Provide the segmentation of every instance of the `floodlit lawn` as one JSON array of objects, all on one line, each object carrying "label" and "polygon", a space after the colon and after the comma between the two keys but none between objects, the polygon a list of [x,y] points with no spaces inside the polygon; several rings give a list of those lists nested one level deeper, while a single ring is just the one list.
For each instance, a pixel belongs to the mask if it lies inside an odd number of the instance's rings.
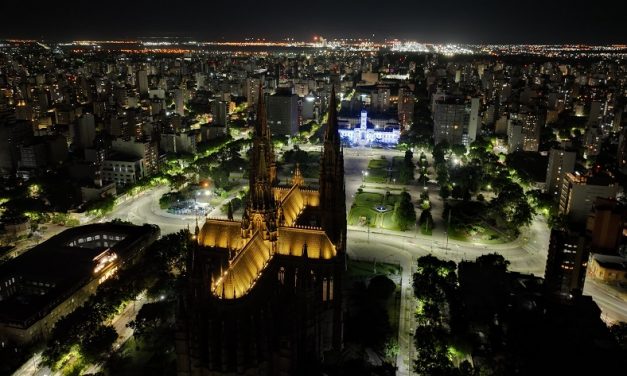
[{"label": "floodlit lawn", "polygon": [[457,223],[452,223],[449,232],[449,237],[452,239],[461,241],[478,243],[483,244],[503,244],[512,240],[506,234],[501,233],[487,225],[482,220],[478,219],[477,222],[471,225],[464,225]]},{"label": "floodlit lawn", "polygon": [[[379,193],[365,192],[355,194],[355,200],[350,210],[348,222],[349,225],[360,225],[360,218],[365,217],[369,219],[370,226],[392,230],[400,230],[393,220],[393,211],[395,203],[400,197],[400,195],[390,194],[388,198],[384,203],[384,195]],[[381,213],[374,209],[377,205],[382,205],[383,203],[388,211]]]},{"label": "floodlit lawn", "polygon": [[386,183],[389,175],[387,169],[389,164],[387,159],[374,159],[369,161],[367,170],[368,174],[365,178],[365,182],[372,183],[377,183],[379,184]]},{"label": "floodlit lawn", "polygon": [[384,195],[379,193],[365,192],[355,194],[355,199],[354,206],[367,206],[372,207],[376,205],[381,204],[384,198]]},{"label": "floodlit lawn", "polygon": [[400,230],[400,229],[393,219],[393,211],[391,211],[382,214],[382,218],[381,223],[379,227],[390,230]]},{"label": "floodlit lawn", "polygon": [[349,215],[348,222],[349,225],[360,225],[360,218],[364,217],[368,219],[371,227],[375,227],[375,219],[378,213],[373,209],[367,207],[361,206],[356,206],[351,208]]},{"label": "floodlit lawn", "polygon": [[369,183],[373,183],[382,184],[387,182],[388,176],[388,171],[385,169],[372,169],[368,168],[368,174],[365,178],[365,182]]}]

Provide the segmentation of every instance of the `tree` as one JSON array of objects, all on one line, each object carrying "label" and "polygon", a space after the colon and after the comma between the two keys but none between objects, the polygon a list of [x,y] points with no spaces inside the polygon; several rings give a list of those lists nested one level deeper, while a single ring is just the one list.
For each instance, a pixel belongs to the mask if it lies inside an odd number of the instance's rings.
[{"label": "tree", "polygon": [[108,195],[103,198],[98,200],[96,200],[91,202],[87,205],[86,210],[91,216],[97,216],[97,217],[105,215],[111,212],[115,205],[116,199],[113,195]]},{"label": "tree", "polygon": [[411,201],[411,196],[405,191],[403,191],[400,196],[400,200],[396,203],[394,211],[394,220],[401,230],[404,231],[408,229],[411,225],[415,223],[416,219],[416,215],[413,203]]},{"label": "tree", "polygon": [[451,190],[448,185],[442,185],[440,188],[439,193],[440,197],[444,200],[448,199],[449,198],[451,194]]},{"label": "tree", "polygon": [[423,210],[420,216],[419,220],[419,224],[424,231],[427,232],[431,231],[433,229],[434,225],[433,217],[432,216],[431,211],[432,210],[428,209],[427,210]]},{"label": "tree", "polygon": [[221,167],[217,166],[210,169],[209,175],[213,181],[216,188],[228,189],[229,184],[229,175],[230,177],[229,171]]},{"label": "tree", "polygon": [[233,219],[233,208],[231,200],[228,204],[227,214],[227,218],[232,221]]},{"label": "tree", "polygon": [[106,354],[111,350],[111,348],[118,336],[117,333],[113,327],[109,325],[99,325],[96,329],[90,332],[85,340],[83,341],[81,346],[84,354],[93,362],[100,360]]},{"label": "tree", "polygon": [[455,155],[460,157],[464,155],[467,151],[466,146],[462,144],[456,144],[451,146],[451,152]]}]

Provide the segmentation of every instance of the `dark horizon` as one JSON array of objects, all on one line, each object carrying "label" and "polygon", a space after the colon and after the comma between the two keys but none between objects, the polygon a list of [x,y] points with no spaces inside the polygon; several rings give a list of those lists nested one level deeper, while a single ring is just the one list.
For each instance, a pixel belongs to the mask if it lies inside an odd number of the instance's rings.
[{"label": "dark horizon", "polygon": [[0,29],[0,37],[57,40],[103,39],[131,39],[145,37],[189,37],[205,41],[238,40],[249,38],[311,40],[315,34],[330,38],[369,38],[378,41],[395,38],[415,40],[428,43],[509,44],[616,44],[627,43],[627,31],[622,24],[622,15],[627,14],[627,4],[602,0],[594,2],[580,0],[568,1],[564,0],[548,1],[529,0],[513,3],[491,0],[476,2],[453,0],[428,4],[405,0],[399,0],[383,8],[380,2],[364,0],[358,4],[326,0],[307,3],[282,0],[263,2],[243,0],[238,3],[198,3],[186,1],[140,0],[133,3],[117,0],[110,0],[103,8],[75,0],[69,0],[62,3],[45,1],[11,2],[3,5],[6,16]]}]

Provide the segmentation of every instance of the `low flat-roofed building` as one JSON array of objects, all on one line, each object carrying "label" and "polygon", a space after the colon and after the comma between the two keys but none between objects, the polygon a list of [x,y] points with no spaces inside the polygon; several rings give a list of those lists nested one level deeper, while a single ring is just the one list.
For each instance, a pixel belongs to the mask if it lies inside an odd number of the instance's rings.
[{"label": "low flat-roofed building", "polygon": [[53,328],[56,321],[68,314],[81,305],[94,293],[99,285],[114,274],[121,265],[131,262],[159,237],[160,231],[158,227],[153,225],[138,226],[113,223],[101,223],[72,228],[53,237],[20,256],[5,263],[0,266],[0,341],[22,344],[47,336]]},{"label": "low flat-roofed building", "polygon": [[612,283],[627,284],[627,258],[619,256],[596,254],[591,255],[588,267],[588,275],[592,276],[595,279],[607,283]]}]

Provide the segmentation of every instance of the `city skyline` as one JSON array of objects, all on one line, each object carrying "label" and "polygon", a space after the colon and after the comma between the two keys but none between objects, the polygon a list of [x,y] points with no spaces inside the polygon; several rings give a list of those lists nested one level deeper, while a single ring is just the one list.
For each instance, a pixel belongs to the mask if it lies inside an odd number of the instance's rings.
[{"label": "city skyline", "polygon": [[355,4],[325,0],[310,4],[308,9],[283,0],[268,2],[243,1],[236,7],[229,3],[203,3],[178,2],[174,4],[159,0],[149,2],[141,1],[130,3],[115,1],[109,2],[106,8],[95,8],[82,2],[70,0],[63,4],[43,2],[11,3],[4,5],[7,14],[22,15],[27,17],[8,17],[0,31],[0,37],[58,40],[78,39],[162,37],[187,37],[205,40],[242,40],[248,38],[263,38],[271,40],[282,40],[289,38],[306,41],[320,35],[329,38],[366,38],[381,41],[397,38],[418,40],[426,43],[519,44],[559,44],[564,43],[611,44],[627,42],[627,31],[621,27],[621,15],[627,11],[627,5],[603,0],[592,5],[585,1],[558,1],[542,2],[534,0],[513,4],[490,0],[480,3],[455,1],[427,4],[401,0],[384,9],[376,2],[368,0]]}]

